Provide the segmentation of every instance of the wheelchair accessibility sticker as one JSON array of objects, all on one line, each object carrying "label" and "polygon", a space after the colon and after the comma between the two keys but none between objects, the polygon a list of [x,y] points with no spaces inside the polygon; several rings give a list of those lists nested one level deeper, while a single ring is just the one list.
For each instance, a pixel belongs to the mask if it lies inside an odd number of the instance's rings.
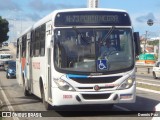
[{"label": "wheelchair accessibility sticker", "polygon": [[97,63],[98,70],[107,70],[108,69],[107,66],[107,60],[98,60]]}]

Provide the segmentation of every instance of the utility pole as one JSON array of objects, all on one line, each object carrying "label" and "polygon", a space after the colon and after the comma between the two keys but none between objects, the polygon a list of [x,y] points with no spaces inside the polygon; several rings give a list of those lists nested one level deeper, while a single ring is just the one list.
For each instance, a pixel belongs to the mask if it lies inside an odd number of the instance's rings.
[{"label": "utility pole", "polygon": [[146,53],[145,50],[146,50],[146,46],[148,37],[148,32],[147,30],[145,34],[145,38],[144,49],[144,55]]},{"label": "utility pole", "polygon": [[159,38],[158,50],[158,61],[160,61],[160,40]]},{"label": "utility pole", "polygon": [[88,0],[88,8],[98,8],[98,6],[99,0]]}]

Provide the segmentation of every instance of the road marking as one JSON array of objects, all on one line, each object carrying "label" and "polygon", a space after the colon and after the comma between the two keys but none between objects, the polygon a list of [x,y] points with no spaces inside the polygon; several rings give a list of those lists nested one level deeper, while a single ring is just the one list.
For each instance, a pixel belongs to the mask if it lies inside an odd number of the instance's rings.
[{"label": "road marking", "polygon": [[[15,111],[11,105],[8,99],[7,98],[7,97],[2,88],[0,87],[1,92],[6,103],[9,110],[10,111]],[[19,120],[19,118],[17,117],[11,117],[15,120]]]},{"label": "road marking", "polygon": [[135,78],[138,80],[143,80],[152,82],[156,82],[160,83],[160,81],[155,80],[151,80],[142,78],[137,78],[139,77]]},{"label": "road marking", "polygon": [[148,85],[157,86],[159,87],[160,85],[150,83],[144,82],[135,81],[137,82],[135,83],[140,83]]},{"label": "road marking", "polygon": [[142,90],[143,91],[150,92],[158,94],[160,94],[160,92],[158,91],[146,89],[144,88],[136,87],[137,90]]}]

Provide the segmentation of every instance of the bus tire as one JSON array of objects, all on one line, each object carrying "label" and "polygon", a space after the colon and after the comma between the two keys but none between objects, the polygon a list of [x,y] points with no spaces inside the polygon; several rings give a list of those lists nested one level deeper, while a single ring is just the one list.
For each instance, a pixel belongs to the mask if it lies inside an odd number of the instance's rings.
[{"label": "bus tire", "polygon": [[156,79],[157,79],[155,72],[153,72],[153,78]]},{"label": "bus tire", "polygon": [[41,94],[42,102],[44,105],[46,109],[47,110],[51,110],[52,108],[52,107],[47,101],[46,103],[45,96],[44,89],[45,88],[41,87]]}]

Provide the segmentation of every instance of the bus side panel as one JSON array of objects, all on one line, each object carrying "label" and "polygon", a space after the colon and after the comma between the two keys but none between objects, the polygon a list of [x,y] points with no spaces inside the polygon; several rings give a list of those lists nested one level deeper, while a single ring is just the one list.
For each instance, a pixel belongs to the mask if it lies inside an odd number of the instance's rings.
[{"label": "bus side panel", "polygon": [[[41,77],[43,84],[46,82],[44,82],[45,80],[44,81],[46,73],[45,69],[46,63],[45,65],[46,62],[45,57],[33,57],[31,61],[32,61],[31,65],[32,63],[32,72],[31,76],[32,74],[31,78],[33,78],[33,84],[32,82],[33,86],[33,94],[34,94],[39,97],[41,98],[40,85],[39,81]],[[45,85],[44,88],[46,88]]]}]

